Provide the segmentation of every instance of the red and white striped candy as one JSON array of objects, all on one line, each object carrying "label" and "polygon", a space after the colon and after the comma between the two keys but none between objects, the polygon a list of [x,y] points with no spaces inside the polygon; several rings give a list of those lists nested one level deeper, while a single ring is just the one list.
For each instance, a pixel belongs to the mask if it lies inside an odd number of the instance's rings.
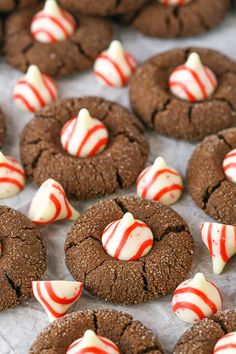
[{"label": "red and white striped candy", "polygon": [[166,6],[178,6],[185,5],[192,1],[193,0],[157,0],[161,3]]},{"label": "red and white striped candy", "polygon": [[84,333],[84,337],[80,338],[70,345],[66,352],[66,354],[99,354],[120,354],[120,352],[117,346],[110,340],[104,337],[98,336],[96,335],[94,331],[90,330],[88,330]]},{"label": "red and white striped candy", "polygon": [[228,180],[233,181],[231,182],[236,183],[236,149],[234,149],[228,153],[225,157],[223,161],[223,168],[225,175],[226,176]]},{"label": "red and white striped candy", "polygon": [[58,91],[57,86],[54,80],[50,77],[46,75],[41,73],[37,66],[31,65],[28,70],[25,76],[17,82],[14,88],[13,93],[13,99],[16,105],[20,108],[27,111],[34,112],[42,108],[51,102],[55,101],[58,97]]},{"label": "red and white striped candy", "polygon": [[64,149],[70,154],[74,156],[81,157],[91,157],[99,153],[104,150],[108,143],[108,131],[106,127],[102,122],[97,119],[91,117],[87,109],[81,109],[77,117],[70,120],[65,124],[61,132],[61,143]]},{"label": "red and white striped candy", "polygon": [[201,237],[204,243],[207,247],[209,251],[212,258],[213,266],[213,270],[215,274],[221,274],[226,264],[232,256],[236,254],[236,226],[227,225],[216,223],[204,222],[201,226]]},{"label": "red and white striped candy", "polygon": [[43,307],[47,313],[50,321],[63,317],[69,308],[80,298],[83,288],[83,284],[79,282],[71,281],[33,281],[32,284],[33,293],[35,297],[38,301]]},{"label": "red and white striped candy", "polygon": [[183,188],[183,184],[182,179],[178,171],[168,166],[165,161],[162,157],[158,157],[152,166],[148,167],[142,172],[138,178],[137,183],[137,193],[140,197],[161,202],[162,204],[169,205],[175,203],[179,199],[182,194]]},{"label": "red and white striped candy", "polygon": [[139,220],[134,219],[131,213],[125,213],[122,219],[113,222],[108,225],[105,229],[102,236],[102,243],[105,250],[110,256],[118,260],[133,261],[137,260],[141,257],[147,254],[151,249],[153,245],[153,235],[151,230],[146,224]]},{"label": "red and white striped candy", "polygon": [[8,198],[15,195],[21,191],[24,187],[26,178],[25,175],[24,170],[22,166],[17,160],[12,157],[8,157],[4,156],[2,152],[0,152],[0,199]]},{"label": "red and white striped candy", "polygon": [[202,64],[199,55],[196,53],[192,53],[185,64],[176,68],[171,75],[169,81],[169,87],[172,93],[179,98],[185,100],[193,102],[202,100],[206,99],[213,94],[217,87],[217,80],[215,74],[207,67]]},{"label": "red and white striped candy", "polygon": [[65,192],[62,186],[57,182],[53,179],[48,179],[41,185],[37,192],[32,201],[29,209],[28,216],[34,223],[43,225],[50,224],[56,221],[61,220],[75,220],[79,217],[79,212],[74,209],[68,201],[66,197]]},{"label": "red and white striped candy", "polygon": [[214,349],[213,354],[235,354],[236,352],[236,332],[233,332],[229,333],[224,336],[219,340],[218,341]]},{"label": "red and white striped candy", "polygon": [[206,279],[202,273],[197,273],[193,279],[187,280],[180,284],[175,291],[173,295],[172,302],[172,309],[177,316],[183,321],[189,323],[194,323],[197,321],[212,315],[221,309],[222,305],[222,298],[219,289],[212,283]]},{"label": "red and white striped candy", "polygon": [[31,34],[37,41],[45,43],[53,43],[64,40],[71,36],[74,32],[76,28],[76,23],[74,19],[68,12],[61,9],[60,8],[55,0],[47,0],[45,3],[44,9],[36,14],[33,18],[31,25]]},{"label": "red and white striped candy", "polygon": [[110,45],[107,51],[102,52],[97,58],[94,65],[94,71],[95,75],[99,82],[105,85],[112,87],[119,87],[126,86],[131,76],[135,71],[137,66],[136,62],[131,54],[124,51],[122,44],[119,41],[115,40]]}]

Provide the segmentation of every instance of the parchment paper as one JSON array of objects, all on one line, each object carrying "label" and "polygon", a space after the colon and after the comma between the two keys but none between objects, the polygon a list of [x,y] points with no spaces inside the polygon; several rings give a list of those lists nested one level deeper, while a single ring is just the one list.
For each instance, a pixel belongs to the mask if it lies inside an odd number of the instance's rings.
[{"label": "parchment paper", "polygon": [[[131,29],[125,29],[121,30],[117,28],[114,36],[122,41],[127,49],[137,58],[140,63],[156,53],[176,47],[195,46],[211,47],[220,50],[236,60],[236,14],[231,12],[222,25],[215,30],[200,37],[181,40],[161,40],[145,37]],[[130,306],[118,306],[110,304],[90,296],[84,292],[77,305],[73,307],[73,311],[85,309],[110,308],[126,311],[142,322],[158,335],[163,346],[167,353],[171,352],[178,338],[189,326],[180,321],[171,311],[171,296],[166,296],[159,300],[140,305]],[[20,306],[0,313],[0,354],[25,354],[36,337],[44,327],[48,325],[47,315],[42,308],[35,300],[31,299]],[[221,276],[215,276],[212,271],[211,259],[207,250],[199,236],[199,222],[211,220],[200,209],[195,206],[189,195],[185,192],[183,197],[178,203],[174,205],[174,209],[184,217],[190,226],[195,242],[194,262],[190,276],[198,271],[202,272],[219,287],[223,295],[224,308],[235,307],[236,303],[236,274],[235,270],[236,258],[232,259]],[[19,134],[26,123],[32,118],[31,114],[20,112],[13,104],[11,96],[14,83],[23,75],[7,65],[1,60],[0,65],[0,104],[7,116],[7,140],[3,150],[5,153],[19,158]],[[118,102],[129,107],[128,89],[115,89],[105,88],[99,85],[90,71],[83,74],[74,75],[58,81],[61,97],[67,97],[89,95],[101,96]],[[72,223],[57,223],[42,229],[43,237],[46,243],[48,268],[45,275],[45,279],[55,279],[68,280],[72,279],[64,263],[64,241]],[[151,147],[149,162],[153,161],[157,155],[164,156],[168,162],[181,172],[184,177],[186,166],[195,145],[190,143],[166,138],[149,131],[147,134]],[[30,202],[37,189],[32,183],[28,183],[26,188],[19,195],[7,200],[0,201],[3,204],[18,209],[26,214]],[[96,201],[87,202],[73,203],[81,212]],[[120,194],[126,194],[135,193],[135,189],[133,188]]]}]

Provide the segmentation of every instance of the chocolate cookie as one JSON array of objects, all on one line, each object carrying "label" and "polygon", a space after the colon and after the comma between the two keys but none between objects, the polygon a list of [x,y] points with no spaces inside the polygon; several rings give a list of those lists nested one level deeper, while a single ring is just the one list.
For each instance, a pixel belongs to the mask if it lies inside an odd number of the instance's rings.
[{"label": "chocolate cookie", "polygon": [[134,320],[130,315],[122,312],[105,310],[99,310],[95,311],[87,310],[70,314],[54,322],[43,331],[36,340],[30,350],[29,354],[40,354],[38,353],[50,354],[55,353],[60,354],[64,354],[68,348],[74,341],[83,336],[85,331],[89,329],[93,330],[99,335],[111,340],[117,345],[122,354],[137,354],[141,353],[152,354],[159,354],[163,353],[158,338],[155,336],[145,327],[138,321]]},{"label": "chocolate cookie", "polygon": [[[149,149],[148,144],[143,134],[142,128],[134,116],[121,106],[113,102],[107,101],[101,98],[91,97],[67,99],[61,101],[44,109],[36,114],[36,118],[31,121],[25,128],[22,135],[21,144],[21,156],[28,176],[33,179],[35,183],[39,185],[49,178],[53,178],[59,182],[64,188],[69,196],[81,199],[86,199],[113,193],[122,188],[127,188],[133,184],[146,163]],[[81,108],[87,108],[92,116],[96,117],[104,123],[108,130],[109,134],[109,143],[105,150],[96,156],[89,158],[80,158],[69,155],[62,147],[60,141],[60,133],[63,126],[67,121],[77,115]]]},{"label": "chocolate cookie", "polygon": [[28,218],[19,212],[3,206],[0,206],[0,229],[1,227],[0,237],[1,252],[0,259],[0,311],[12,307],[25,301],[32,295],[31,285],[32,281],[40,279],[45,271],[46,265],[46,258],[45,249],[41,239],[40,231],[34,226]]},{"label": "chocolate cookie", "polygon": [[5,136],[5,120],[4,115],[0,107],[0,149],[3,145]]},{"label": "chocolate cookie", "polygon": [[1,0],[0,3],[0,12],[4,12],[4,13],[16,10],[16,9],[21,8],[38,4],[41,0]]},{"label": "chocolate cookie", "polygon": [[174,349],[174,354],[212,354],[217,341],[221,338],[226,334],[231,332],[236,331],[236,309],[231,309],[229,310],[219,312],[211,317],[212,318],[207,318],[199,322],[194,325],[181,336]]},{"label": "chocolate cookie", "polygon": [[[139,68],[131,81],[130,96],[132,105],[134,110],[147,126],[162,134],[180,139],[194,141],[203,139],[207,135],[215,133],[223,129],[231,127],[236,124],[236,63],[225,56],[214,50],[199,48],[189,48],[187,49],[176,49],[159,54],[153,57]],[[207,99],[197,102],[190,102],[182,100],[172,95],[169,89],[168,82],[173,69],[183,64],[191,52],[197,52],[200,56],[204,65],[208,66],[215,74],[218,80],[218,86],[215,92]]]},{"label": "chocolate cookie", "polygon": [[53,76],[60,76],[86,70],[93,62],[99,53],[107,47],[112,37],[112,29],[111,24],[107,20],[82,16],[77,14],[75,18],[78,26],[74,34],[65,40],[54,43],[43,43],[34,39],[30,32],[30,26],[33,16],[40,9],[35,7],[29,8],[17,11],[8,17],[5,23],[4,34],[4,51],[7,62],[11,65],[25,72],[30,64],[34,64],[38,66],[41,71]]},{"label": "chocolate cookie", "polygon": [[113,0],[105,0],[101,1],[93,0],[79,0],[81,1],[73,0],[60,0],[61,4],[69,9],[78,10],[82,13],[87,14],[103,16],[122,14],[132,11],[135,11],[141,8],[148,0],[119,0],[121,1]]},{"label": "chocolate cookie", "polygon": [[166,38],[182,37],[198,35],[215,27],[224,19],[230,7],[230,0],[193,0],[188,4],[180,6],[166,6],[160,3],[156,0],[153,1],[136,13],[128,16],[129,20],[135,28],[139,30],[146,35],[151,36]]},{"label": "chocolate cookie", "polygon": [[[73,277],[77,280],[83,282],[85,289],[92,294],[111,302],[129,304],[140,303],[158,298],[174,290],[186,277],[192,263],[193,251],[193,242],[186,222],[173,210],[159,203],[133,197],[119,197],[101,202],[95,205],[82,214],[72,228],[65,243],[66,261],[67,266]],[[104,250],[101,241],[103,231],[108,224],[121,218],[127,211],[132,213],[135,218],[142,221],[148,225],[152,231],[154,238],[154,244],[150,252],[145,256],[136,261],[121,261],[109,256]]]},{"label": "chocolate cookie", "polygon": [[228,180],[225,175],[223,168],[223,161],[226,154],[236,147],[236,127],[219,132],[217,135],[213,135],[206,138],[198,145],[190,159],[187,170],[187,177],[186,179],[189,192],[191,196],[198,206],[215,219],[223,223],[236,225],[236,213],[235,209],[236,191],[236,184]]}]

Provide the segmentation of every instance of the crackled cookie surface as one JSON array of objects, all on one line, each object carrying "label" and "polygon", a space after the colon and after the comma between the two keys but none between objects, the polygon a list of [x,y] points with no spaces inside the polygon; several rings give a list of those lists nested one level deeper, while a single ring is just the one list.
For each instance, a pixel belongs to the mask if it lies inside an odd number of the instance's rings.
[{"label": "crackled cookie surface", "polygon": [[161,37],[165,38],[182,37],[198,35],[215,27],[224,19],[230,7],[230,0],[199,0],[180,2],[180,5],[176,4],[174,5],[166,5],[161,1],[153,0],[136,13],[128,16],[127,20],[132,23],[134,27],[149,36]]},{"label": "crackled cookie surface", "polygon": [[217,313],[210,318],[205,319],[199,322],[193,326],[182,335],[178,341],[174,349],[173,354],[212,354],[217,343],[224,335],[232,332],[236,331],[236,309],[229,309],[231,310],[221,311]]},{"label": "crackled cookie surface", "polygon": [[[68,235],[65,245],[66,259],[67,266],[73,277],[78,281],[83,282],[85,289],[92,294],[111,302],[128,304],[139,303],[158,298],[174,290],[185,279],[192,264],[193,250],[193,242],[186,222],[174,211],[168,207],[156,202],[133,197],[118,197],[116,198],[98,203],[83,213],[79,218]],[[102,244],[102,235],[105,228],[114,221],[122,218],[124,214],[130,212],[134,217],[151,229],[154,240],[151,250],[144,256],[134,261],[122,261],[107,254]]]},{"label": "crackled cookie surface", "polygon": [[[162,134],[176,138],[194,141],[201,140],[206,136],[231,127],[236,124],[236,63],[217,51],[200,48],[188,48],[186,49],[177,49],[158,54],[150,59],[142,66],[138,69],[131,80],[130,96],[132,105],[134,110],[147,126]],[[210,69],[215,75],[218,83],[216,89],[209,97],[202,100],[193,102],[184,100],[177,97],[171,93],[169,85],[169,80],[174,70],[184,64],[193,52],[199,55],[204,66]]]},{"label": "crackled cookie surface", "polygon": [[41,278],[46,268],[46,260],[45,249],[41,239],[41,233],[31,222],[28,218],[19,212],[3,206],[0,206],[0,288],[0,311],[12,307],[25,301],[32,295],[32,281]]},{"label": "crackled cookie surface", "polygon": [[236,225],[235,199],[236,197],[236,187],[235,183],[229,180],[225,174],[223,167],[224,158],[232,149],[236,148],[236,128],[232,128],[220,132],[216,135],[212,135],[204,139],[196,148],[189,162],[187,170],[187,184],[189,192],[191,196],[198,206],[215,219],[222,223]]},{"label": "crackled cookie surface", "polygon": [[111,24],[107,20],[79,15],[75,15],[74,19],[76,23],[76,27],[73,34],[69,35],[63,40],[51,43],[44,43],[35,38],[31,32],[31,27],[32,19],[41,8],[39,7],[29,7],[31,8],[22,9],[13,13],[8,19],[5,24],[4,39],[5,43],[4,47],[4,51],[7,62],[18,69],[26,71],[29,65],[33,64],[37,65],[42,72],[53,76],[61,76],[75,72],[86,70],[93,62],[99,53],[107,47],[110,42],[112,34]]},{"label": "crackled cookie surface", "polygon": [[19,8],[21,8],[25,7],[39,4],[41,0],[1,0],[0,5],[0,12],[9,12],[15,10]]},{"label": "crackled cookie surface", "polygon": [[[69,197],[74,197],[80,199],[86,199],[112,193],[120,189],[125,188],[133,184],[146,163],[149,149],[141,126],[134,116],[121,106],[113,102],[107,101],[103,99],[94,97],[83,97],[85,98],[66,99],[58,102],[44,109],[36,114],[36,118],[31,121],[25,128],[22,135],[21,144],[21,154],[26,173],[35,183],[39,185],[49,178],[53,178],[60,183]],[[60,139],[61,132],[66,132],[63,128],[68,121],[77,116],[80,111],[85,108],[88,110],[91,116],[101,121],[107,128],[109,137],[108,144],[103,151],[93,156],[87,157],[82,157],[74,156],[67,152],[62,146]],[[83,118],[82,129],[87,130],[86,120],[88,113]],[[87,145],[84,142],[83,149]]]},{"label": "crackled cookie surface", "polygon": [[160,344],[158,338],[154,335],[138,321],[134,320],[131,316],[125,313],[116,311],[100,310],[94,311],[88,310],[86,311],[81,311],[70,314],[56,321],[42,332],[36,340],[29,352],[31,354],[37,354],[41,353],[48,354],[54,353],[61,354],[65,354],[69,346],[78,339],[83,337],[86,330],[93,330],[98,335],[106,338],[112,341],[118,348],[122,354],[136,354],[140,353],[155,354],[162,354],[163,352]]}]

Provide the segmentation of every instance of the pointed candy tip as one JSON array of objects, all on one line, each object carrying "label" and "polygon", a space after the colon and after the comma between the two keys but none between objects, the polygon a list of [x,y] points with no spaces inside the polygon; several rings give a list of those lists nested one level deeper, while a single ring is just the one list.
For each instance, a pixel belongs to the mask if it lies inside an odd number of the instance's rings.
[{"label": "pointed candy tip", "polygon": [[88,339],[89,338],[93,337],[93,338],[97,337],[96,333],[92,330],[88,329],[90,330],[86,330],[84,334],[84,338]]},{"label": "pointed candy tip", "polygon": [[91,119],[91,116],[88,110],[89,109],[83,108],[79,111],[78,116],[79,117],[77,118],[82,119],[86,120]]},{"label": "pointed candy tip", "polygon": [[154,166],[158,168],[165,166],[166,166],[166,162],[164,158],[162,157],[157,157],[154,162]]},{"label": "pointed candy tip", "polygon": [[193,284],[197,284],[201,285],[205,283],[206,281],[205,277],[203,273],[196,273],[196,275],[194,277],[192,281],[195,283]]},{"label": "pointed candy tip", "polygon": [[59,6],[56,0],[46,0],[44,8],[44,11],[45,13],[55,15],[55,13],[59,10],[60,10]]},{"label": "pointed candy tip", "polygon": [[108,49],[109,55],[116,57],[118,56],[116,55],[122,55],[124,54],[124,50],[123,46],[121,42],[117,40],[113,40],[110,45]]},{"label": "pointed candy tip", "polygon": [[195,68],[201,66],[202,66],[202,64],[199,54],[198,54],[195,52],[194,52],[190,54],[187,60],[186,65],[187,67],[191,68]]},{"label": "pointed candy tip", "polygon": [[127,212],[123,215],[122,219],[123,221],[128,222],[134,222],[134,218],[132,214],[133,213]]}]

